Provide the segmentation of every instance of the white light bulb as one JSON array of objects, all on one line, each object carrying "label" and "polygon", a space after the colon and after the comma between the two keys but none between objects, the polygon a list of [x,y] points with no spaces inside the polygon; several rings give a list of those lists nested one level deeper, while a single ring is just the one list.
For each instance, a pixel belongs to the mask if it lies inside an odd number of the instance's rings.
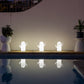
[{"label": "white light bulb", "polygon": [[19,46],[21,49],[21,51],[26,51],[26,45],[25,41],[22,41],[20,46]]},{"label": "white light bulb", "polygon": [[62,51],[62,45],[63,47],[62,42],[58,41],[57,43],[58,44],[54,46],[57,48],[57,51]]},{"label": "white light bulb", "polygon": [[20,59],[22,60],[18,63],[21,64],[21,68],[25,68],[27,66],[26,59]]},{"label": "white light bulb", "polygon": [[40,68],[44,68],[45,66],[44,59],[39,59],[39,62],[36,63],[40,65],[39,66]]},{"label": "white light bulb", "polygon": [[43,52],[44,50],[44,46],[45,46],[44,42],[40,41],[42,42],[39,42],[38,49],[39,47],[39,51]]},{"label": "white light bulb", "polygon": [[61,68],[63,64],[62,65],[62,60],[60,59],[58,59],[55,64],[56,64],[57,68]]}]

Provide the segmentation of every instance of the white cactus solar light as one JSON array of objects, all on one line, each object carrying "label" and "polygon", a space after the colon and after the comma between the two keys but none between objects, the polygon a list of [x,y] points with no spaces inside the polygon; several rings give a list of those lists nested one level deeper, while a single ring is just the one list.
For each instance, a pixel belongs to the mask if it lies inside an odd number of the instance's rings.
[{"label": "white cactus solar light", "polygon": [[[20,47],[22,52],[25,52],[26,50],[26,45],[25,41],[22,41],[20,46],[18,47]],[[25,68],[27,64],[26,61],[26,59],[21,59],[19,63],[20,65],[21,63],[21,68]]]},{"label": "white cactus solar light", "polygon": [[24,59],[20,59],[22,60],[18,63],[21,64],[21,68],[25,68],[27,65],[26,60]]},{"label": "white cactus solar light", "polygon": [[[62,42],[58,41],[57,43],[58,44],[54,46],[58,49],[56,50],[60,52],[61,50],[62,52],[62,45],[63,47]],[[61,68],[63,64],[62,65],[62,60],[61,59],[57,59],[55,63],[57,67],[57,68]]]},{"label": "white cactus solar light", "polygon": [[58,41],[57,43],[58,44],[54,46],[57,48],[57,51],[62,51],[62,45],[63,47],[62,42]]},{"label": "white cactus solar light", "polygon": [[19,46],[21,49],[21,51],[26,51],[26,45],[25,41],[22,41],[20,46]]},{"label": "white cactus solar light", "polygon": [[43,52],[44,50],[45,45],[43,41],[39,42],[39,43],[38,47],[40,52]]},{"label": "white cactus solar light", "polygon": [[55,63],[57,67],[57,68],[61,68],[63,64],[62,65],[62,61],[63,60],[59,59],[58,60],[57,59]]},{"label": "white cactus solar light", "polygon": [[39,68],[44,68],[45,66],[44,59],[39,59],[39,62],[36,63],[39,64]]}]

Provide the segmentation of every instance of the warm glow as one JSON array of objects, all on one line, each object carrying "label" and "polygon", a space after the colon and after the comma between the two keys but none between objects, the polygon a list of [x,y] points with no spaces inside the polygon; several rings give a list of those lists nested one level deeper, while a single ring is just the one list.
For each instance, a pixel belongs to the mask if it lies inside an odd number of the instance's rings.
[{"label": "warm glow", "polygon": [[39,62],[36,63],[40,65],[39,66],[40,68],[44,68],[45,66],[44,59],[39,59]]},{"label": "warm glow", "polygon": [[22,60],[18,63],[21,64],[21,68],[25,68],[27,64],[26,61],[26,59],[20,59]]},{"label": "warm glow", "polygon": [[42,42],[39,42],[38,49],[39,47],[39,51],[43,52],[44,50],[44,46],[45,46],[44,42],[40,41]]},{"label": "warm glow", "polygon": [[57,45],[54,46],[57,48],[57,51],[62,51],[62,42],[58,41],[60,42],[57,42]]},{"label": "warm glow", "polygon": [[21,49],[21,51],[26,51],[26,45],[25,41],[22,41],[20,46],[19,46]]},{"label": "warm glow", "polygon": [[62,65],[62,60],[60,59],[58,59],[55,64],[56,64],[57,68],[61,68],[63,64]]}]

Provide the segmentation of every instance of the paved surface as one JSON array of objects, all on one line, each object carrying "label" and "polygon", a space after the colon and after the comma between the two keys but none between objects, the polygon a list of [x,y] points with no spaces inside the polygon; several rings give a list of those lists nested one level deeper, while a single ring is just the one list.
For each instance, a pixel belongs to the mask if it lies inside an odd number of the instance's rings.
[{"label": "paved surface", "polygon": [[80,61],[76,61],[72,62],[74,63],[74,67],[80,75],[84,78],[84,60],[78,60]]}]

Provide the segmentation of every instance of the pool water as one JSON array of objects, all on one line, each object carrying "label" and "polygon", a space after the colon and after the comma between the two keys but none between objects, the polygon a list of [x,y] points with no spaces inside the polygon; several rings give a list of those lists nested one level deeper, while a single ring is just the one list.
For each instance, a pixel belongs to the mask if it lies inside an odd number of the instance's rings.
[{"label": "pool water", "polygon": [[[52,60],[45,60],[45,67],[43,68],[39,68],[39,65],[36,63],[40,60],[28,59],[26,60],[27,64],[28,65],[24,68],[21,68],[21,67],[20,63],[19,65],[20,59],[14,60],[16,59],[12,59],[11,62],[12,76],[13,74],[12,79],[10,82],[10,84],[84,84],[84,80],[77,74],[75,70],[73,70],[73,61],[75,60],[62,60],[63,65],[61,66],[63,67],[58,68],[56,64],[55,65],[56,59]],[[7,84],[4,82],[2,82],[1,78],[2,74],[0,74],[0,84]]]}]

